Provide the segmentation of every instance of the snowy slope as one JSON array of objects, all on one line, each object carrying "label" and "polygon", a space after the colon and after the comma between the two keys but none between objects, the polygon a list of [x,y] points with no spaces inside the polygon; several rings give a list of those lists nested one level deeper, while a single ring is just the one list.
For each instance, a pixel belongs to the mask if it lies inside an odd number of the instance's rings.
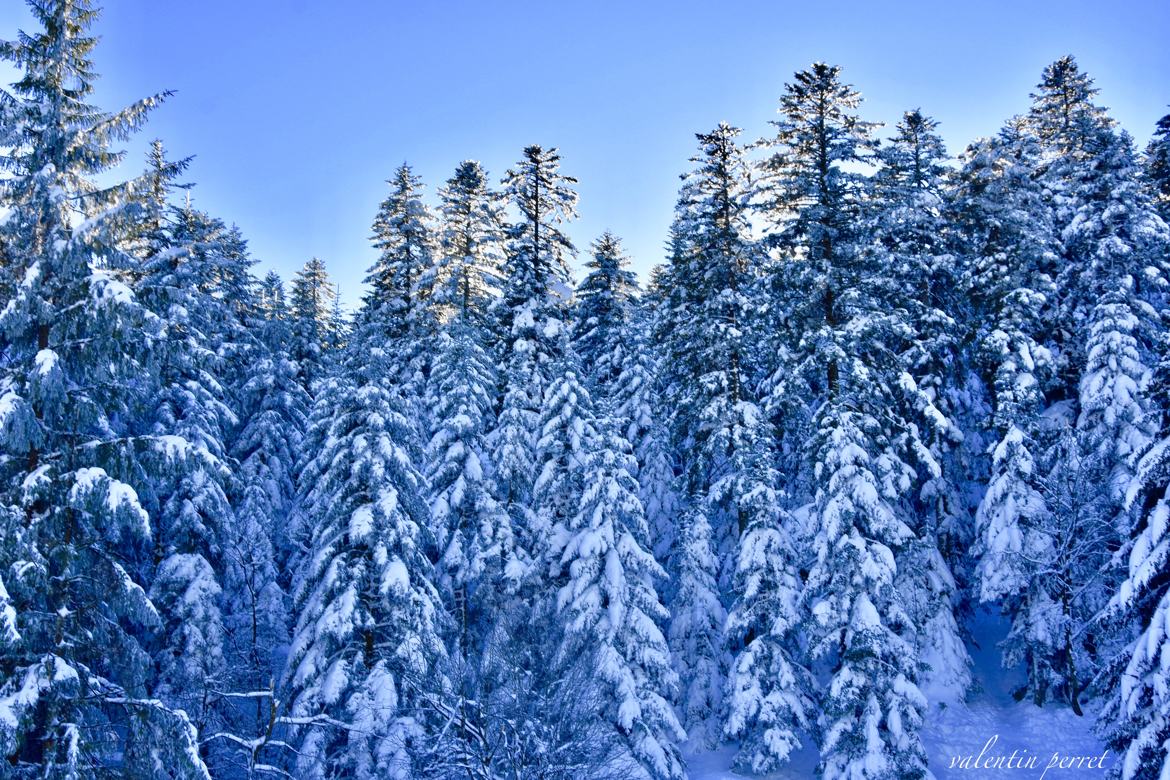
[{"label": "snowy slope", "polygon": [[[1038,708],[1029,702],[1015,702],[1010,693],[1024,681],[1022,669],[1001,670],[997,645],[1007,633],[1006,621],[990,615],[980,615],[974,627],[979,647],[971,647],[976,688],[966,704],[934,708],[927,718],[922,734],[936,778],[1027,778],[1053,780],[1104,778],[1117,759],[1092,732],[1096,713],[1090,705],[1084,717],[1075,716],[1067,706],[1058,705]],[[738,780],[741,776],[730,769],[735,753],[734,747],[727,747],[688,756],[688,773],[692,780]],[[768,780],[793,780],[814,777],[818,758],[815,748],[806,747],[780,772],[767,776]],[[971,756],[978,757],[989,740],[994,740],[984,753],[984,762],[1003,756],[1001,767],[963,769],[958,763]],[[1085,760],[1080,768],[1068,765],[1072,756],[1094,757],[1093,767]],[[1034,760],[1034,766],[1007,765],[1014,750],[1020,761]],[[1059,752],[1056,765],[1049,768],[1054,752]],[[1066,768],[1059,768],[1061,758],[1065,758]],[[1104,768],[1097,768],[1104,753]]]}]

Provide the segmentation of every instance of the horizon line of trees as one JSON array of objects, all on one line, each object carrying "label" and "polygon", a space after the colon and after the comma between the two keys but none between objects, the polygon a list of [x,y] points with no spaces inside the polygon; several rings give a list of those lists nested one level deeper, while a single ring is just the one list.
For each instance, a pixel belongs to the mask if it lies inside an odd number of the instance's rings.
[{"label": "horizon line of trees", "polygon": [[580,284],[570,269],[579,252],[565,233],[578,197],[555,148],[531,145],[497,183],[477,161],[461,162],[430,205],[410,165],[395,170],[371,228],[377,252],[358,312],[346,318],[324,264],[314,257],[286,285],[274,272],[260,278],[240,230],[176,197],[187,165],[153,142],[142,174],[105,188],[94,180],[123,161],[111,146],[136,132],[166,92],[111,114],[91,105],[95,11],[88,0],[29,0],[40,29],[0,45],[21,78],[0,96],[0,776],[18,778],[465,778],[469,780],[686,777],[684,752],[734,744],[738,771],[768,774],[812,746],[824,779],[929,777],[922,723],[934,708],[961,703],[974,688],[969,649],[993,612],[1008,624],[1002,663],[1023,673],[1017,698],[1094,714],[1124,780],[1166,777],[1170,760],[1170,115],[1142,154],[1099,104],[1093,81],[1067,56],[1045,68],[1027,111],[951,159],[930,116],[911,109],[882,141],[837,67],[815,62],[786,85],[770,137],[748,142],[728,123],[702,134],[681,185],[665,259],[640,287],[618,237],[606,232],[590,245]]}]

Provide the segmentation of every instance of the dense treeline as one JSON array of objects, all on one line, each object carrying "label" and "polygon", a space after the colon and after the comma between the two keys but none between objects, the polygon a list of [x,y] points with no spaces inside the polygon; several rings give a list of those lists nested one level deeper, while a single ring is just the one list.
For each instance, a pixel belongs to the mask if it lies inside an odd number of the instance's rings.
[{"label": "dense treeline", "polygon": [[1170,289],[1170,116],[1141,155],[1098,103],[1092,81],[1067,57],[1046,68],[1028,111],[951,159],[928,115],[910,110],[882,140],[838,68],[816,63],[785,87],[772,135],[752,143],[726,123],[702,135],[682,183],[665,260],[640,289],[617,237],[606,232],[584,252],[585,279],[574,286],[576,249],[564,231],[578,198],[555,149],[531,145],[498,183],[477,161],[462,162],[429,205],[409,165],[395,172],[373,222],[374,263],[359,311],[344,317],[324,264],[313,258],[286,287],[274,273],[259,279],[241,232],[179,197],[185,166],[153,143],[144,173],[109,188],[95,184],[164,93],[110,115],[90,105],[94,12],[85,0],[31,0],[41,29],[0,47],[23,76],[0,97],[0,771],[12,778],[684,778],[683,750],[734,744],[739,770],[766,774],[811,744],[826,778],[926,777],[928,761],[919,733],[928,711],[969,694],[974,617],[993,610],[1009,620],[1003,663],[1027,670],[1019,698],[1096,714],[1126,780],[1170,774]]}]

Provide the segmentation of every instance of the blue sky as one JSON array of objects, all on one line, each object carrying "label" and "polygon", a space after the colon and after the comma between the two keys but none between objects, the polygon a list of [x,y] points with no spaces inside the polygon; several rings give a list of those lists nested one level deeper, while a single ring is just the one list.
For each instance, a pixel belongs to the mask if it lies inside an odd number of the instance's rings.
[{"label": "blue sky", "polygon": [[[197,205],[241,226],[263,268],[273,267],[287,277],[313,254],[325,260],[349,303],[357,299],[361,277],[375,255],[368,242],[369,226],[393,168],[408,160],[425,179],[430,195],[463,158],[480,159],[497,179],[530,142],[561,148],[564,171],[580,179],[580,219],[568,230],[581,249],[606,228],[623,237],[640,273],[659,261],[679,179],[694,148],[694,134],[727,119],[753,139],[766,134],[786,79],[816,59],[837,64],[865,97],[865,118],[893,124],[906,108],[920,107],[937,118],[952,153],[979,135],[993,134],[1006,117],[1025,110],[1044,64],[1072,52],[1101,88],[1101,100],[1143,145],[1170,101],[1170,3],[1162,1],[866,2],[621,2],[574,0],[547,2],[412,2],[260,0],[110,0],[98,25],[99,102],[109,109],[164,88],[179,93],[157,112],[128,160],[137,169],[146,138],[161,136],[173,156],[196,155],[189,176]],[[0,38],[29,25],[29,15],[16,0],[0,2]]]}]

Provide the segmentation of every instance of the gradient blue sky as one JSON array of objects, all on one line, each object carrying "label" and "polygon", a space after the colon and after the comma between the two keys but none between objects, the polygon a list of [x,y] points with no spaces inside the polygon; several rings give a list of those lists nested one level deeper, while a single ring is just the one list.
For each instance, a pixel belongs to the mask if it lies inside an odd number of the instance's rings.
[{"label": "gradient blue sky", "polygon": [[[865,118],[892,123],[909,107],[934,114],[953,153],[975,137],[994,133],[1006,117],[1025,110],[1044,64],[1070,52],[1096,80],[1103,101],[1143,145],[1170,100],[1170,2],[1088,0],[989,2],[624,2],[564,0],[549,2],[412,2],[260,0],[109,0],[97,25],[98,101],[110,109],[161,89],[179,93],[156,112],[141,142],[131,146],[129,163],[137,170],[146,138],[162,137],[173,156],[196,155],[189,176],[197,205],[241,226],[263,268],[274,267],[286,278],[311,255],[324,259],[351,304],[374,254],[368,243],[369,226],[393,168],[408,160],[425,179],[430,196],[463,158],[480,159],[497,180],[530,142],[561,148],[564,172],[580,178],[580,218],[568,231],[582,250],[605,228],[621,235],[639,273],[660,261],[680,173],[687,169],[695,134],[725,120],[744,128],[748,140],[766,134],[786,79],[816,59],[836,63],[865,96]],[[17,0],[0,1],[0,38],[30,24],[30,16]]]}]

